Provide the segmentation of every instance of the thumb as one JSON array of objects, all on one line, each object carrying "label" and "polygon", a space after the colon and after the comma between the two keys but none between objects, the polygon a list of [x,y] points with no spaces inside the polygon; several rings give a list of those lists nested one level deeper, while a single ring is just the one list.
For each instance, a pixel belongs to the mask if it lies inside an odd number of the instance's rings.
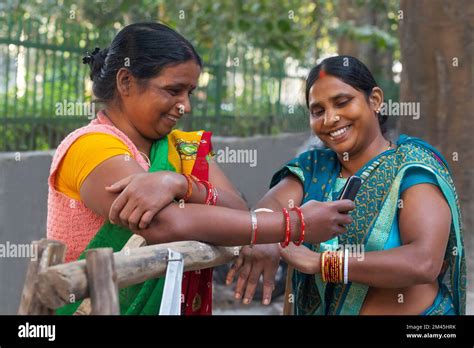
[{"label": "thumb", "polygon": [[105,187],[107,191],[114,193],[116,193],[120,192],[127,187],[129,183],[130,183],[134,176],[135,175],[131,175],[118,181],[111,185]]}]

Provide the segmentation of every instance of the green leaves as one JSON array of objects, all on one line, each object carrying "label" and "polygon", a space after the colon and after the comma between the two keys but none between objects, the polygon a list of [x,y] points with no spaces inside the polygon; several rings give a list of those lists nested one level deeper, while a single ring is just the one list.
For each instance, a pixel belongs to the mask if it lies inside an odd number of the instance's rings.
[{"label": "green leaves", "polygon": [[348,21],[340,24],[332,30],[332,33],[339,37],[345,36],[353,40],[361,42],[370,42],[374,44],[377,48],[382,49],[394,49],[398,44],[398,39],[392,34],[377,27],[370,25],[357,26],[353,24],[353,22]]}]

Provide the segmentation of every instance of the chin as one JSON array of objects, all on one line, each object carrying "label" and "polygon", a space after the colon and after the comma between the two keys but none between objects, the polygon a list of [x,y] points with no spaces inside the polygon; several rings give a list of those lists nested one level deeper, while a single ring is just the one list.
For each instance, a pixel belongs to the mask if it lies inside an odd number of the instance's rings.
[{"label": "chin", "polygon": [[323,140],[323,141],[326,146],[335,152],[341,155],[345,153],[351,153],[351,149],[353,148],[353,144],[351,140],[352,139],[347,139],[343,142],[339,143],[335,143],[328,139]]}]

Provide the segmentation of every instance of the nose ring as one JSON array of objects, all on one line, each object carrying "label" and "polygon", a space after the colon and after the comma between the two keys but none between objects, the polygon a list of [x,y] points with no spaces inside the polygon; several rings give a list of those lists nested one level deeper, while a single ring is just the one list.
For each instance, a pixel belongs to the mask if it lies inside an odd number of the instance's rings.
[{"label": "nose ring", "polygon": [[340,116],[339,115],[335,115],[335,122],[341,121],[340,120]]}]

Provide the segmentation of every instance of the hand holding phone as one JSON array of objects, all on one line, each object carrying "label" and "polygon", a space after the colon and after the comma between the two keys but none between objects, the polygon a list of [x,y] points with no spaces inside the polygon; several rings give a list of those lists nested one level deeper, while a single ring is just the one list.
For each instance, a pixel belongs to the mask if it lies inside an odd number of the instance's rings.
[{"label": "hand holding phone", "polygon": [[356,176],[351,176],[347,181],[343,188],[339,197],[339,200],[348,199],[354,201],[359,189],[360,189],[362,183],[362,179],[360,177]]}]

